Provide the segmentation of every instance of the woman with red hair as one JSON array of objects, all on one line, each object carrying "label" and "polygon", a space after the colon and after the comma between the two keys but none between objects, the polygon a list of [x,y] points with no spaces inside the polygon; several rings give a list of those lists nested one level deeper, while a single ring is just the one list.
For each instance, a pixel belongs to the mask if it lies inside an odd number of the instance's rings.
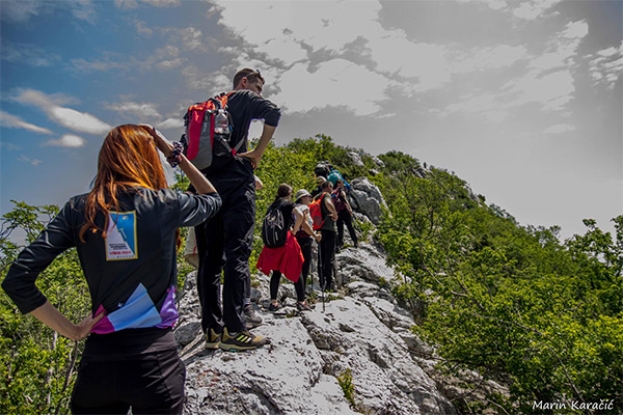
[{"label": "woman with red hair", "polygon": [[[183,410],[185,368],[178,355],[172,329],[178,318],[175,301],[176,281],[176,250],[180,245],[179,227],[198,225],[215,214],[222,203],[213,186],[181,153],[179,143],[171,144],[153,128],[145,125],[122,125],[111,130],[105,139],[99,154],[98,170],[93,189],[88,193],[71,198],[34,243],[23,250],[9,270],[2,287],[23,313],[28,313],[62,335],[76,341],[88,335],[70,405],[73,413],[126,414],[131,407],[133,413],[165,413],[181,414]],[[36,278],[59,254],[72,247],[76,247],[92,300],[91,314],[78,324],[72,323],[53,306],[35,285]],[[168,190],[158,148],[172,165],[179,165],[197,191],[195,195]]]}]

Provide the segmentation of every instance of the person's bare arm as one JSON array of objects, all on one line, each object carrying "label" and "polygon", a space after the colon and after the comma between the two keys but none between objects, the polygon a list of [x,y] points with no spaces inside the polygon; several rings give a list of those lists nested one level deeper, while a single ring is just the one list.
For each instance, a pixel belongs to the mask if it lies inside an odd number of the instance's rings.
[{"label": "person's bare arm", "polygon": [[303,219],[302,228],[306,233],[312,237],[318,242],[320,241],[322,237],[321,234],[315,232],[313,228],[308,221],[309,211],[305,211]]},{"label": "person's bare arm", "polygon": [[329,216],[335,221],[337,221],[338,217],[338,215],[334,205],[331,199],[331,198],[330,194],[329,196],[324,198],[324,202],[329,212]]},{"label": "person's bare arm", "polygon": [[104,315],[104,313],[100,313],[97,317],[88,316],[82,320],[79,324],[75,324],[70,321],[63,315],[47,300],[43,305],[30,312],[30,314],[43,323],[60,334],[72,340],[79,340],[88,335],[92,328]]},{"label": "person's bare arm", "polygon": [[[216,193],[216,190],[209,180],[188,160],[184,154],[181,154],[181,160],[179,164],[180,169],[184,172],[198,194]],[[150,132],[154,139],[159,150],[163,153],[165,157],[169,157],[171,154],[174,146],[156,129],[150,127]]]},{"label": "person's bare arm", "polygon": [[262,134],[258,143],[254,149],[250,151],[244,153],[240,153],[239,156],[245,158],[249,159],[254,169],[258,166],[265,151],[276,129],[276,127],[271,126],[264,124]]}]

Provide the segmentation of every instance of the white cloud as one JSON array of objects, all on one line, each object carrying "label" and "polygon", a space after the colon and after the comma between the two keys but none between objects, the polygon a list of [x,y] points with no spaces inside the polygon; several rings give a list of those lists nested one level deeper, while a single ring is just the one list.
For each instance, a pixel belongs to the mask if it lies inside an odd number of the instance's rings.
[{"label": "white cloud", "polygon": [[188,49],[192,50],[201,48],[204,44],[202,31],[193,27],[189,27],[181,30],[180,29],[180,33],[182,37],[182,44]]},{"label": "white cloud", "polygon": [[157,67],[164,70],[168,70],[178,68],[184,66],[184,64],[188,61],[184,58],[175,58],[177,59],[165,60],[161,61],[156,64]]},{"label": "white cloud", "polygon": [[490,92],[485,92],[462,98],[457,102],[449,105],[441,112],[441,116],[446,116],[453,113],[474,114],[480,115],[490,122],[499,122],[507,118],[509,113],[499,101],[498,95]]},{"label": "white cloud", "polygon": [[49,119],[65,127],[75,131],[93,134],[100,134],[107,133],[112,127],[96,117],[86,113],[82,113],[73,109],[59,106],[57,102],[66,102],[72,99],[61,95],[47,95],[39,91],[28,89],[22,89],[11,99],[25,105],[32,105],[38,107],[45,112]]},{"label": "white cloud", "polygon": [[124,9],[133,9],[138,8],[140,4],[145,4],[156,7],[165,7],[176,6],[180,4],[180,0],[115,0],[114,3],[117,8]]},{"label": "white cloud", "polygon": [[50,140],[44,144],[52,146],[57,146],[71,148],[78,148],[84,146],[86,142],[83,138],[78,136],[69,134],[64,134],[60,139],[56,140]]},{"label": "white cloud", "polygon": [[56,64],[62,59],[59,55],[46,51],[33,44],[17,43],[7,42],[5,39],[0,40],[1,59],[9,62],[22,64],[37,67],[48,67]]},{"label": "white cloud", "polygon": [[558,124],[550,127],[544,130],[543,133],[548,134],[559,134],[572,131],[576,130],[575,126],[574,126],[567,124]]},{"label": "white cloud", "polygon": [[25,1],[2,1],[2,13],[0,14],[2,18],[10,21],[21,22],[26,22],[33,16],[39,15],[39,14],[53,6],[47,2]]},{"label": "white cloud", "polygon": [[160,129],[179,129],[184,127],[184,122],[182,117],[178,117],[180,118],[168,118],[163,121],[156,124],[156,127]]},{"label": "white cloud", "polygon": [[[320,6],[313,2],[264,1],[258,2],[238,2],[218,1],[221,14],[220,23],[229,28],[237,35],[245,39],[249,44],[254,45],[254,50],[280,60],[289,66],[307,57],[307,52],[302,43],[313,50],[339,51],[348,43],[353,41],[362,33],[379,32],[374,26],[380,27],[377,21],[380,4],[376,1],[356,2],[323,2]],[[256,24],[259,21],[272,22],[265,25]],[[356,19],[353,13],[353,9],[356,5]]]},{"label": "white cloud", "polygon": [[504,10],[508,8],[508,3],[504,0],[456,0],[460,3],[472,3],[470,4],[479,3],[484,3],[490,8],[494,10]]},{"label": "white cloud", "polygon": [[1,15],[3,19],[16,22],[25,23],[32,17],[41,15],[52,12],[56,9],[69,9],[72,14],[76,19],[92,23],[96,17],[95,8],[91,0],[68,0],[56,2],[24,0],[18,1],[1,1],[2,11]]},{"label": "white cloud", "polygon": [[31,89],[18,88],[14,92],[10,99],[15,102],[25,105],[31,105],[46,108],[44,107],[63,105],[77,102],[75,98],[62,94],[46,94],[40,91]]},{"label": "white cloud", "polygon": [[380,107],[378,101],[382,100],[386,89],[390,83],[385,77],[370,71],[364,67],[343,59],[335,59],[320,64],[315,72],[310,73],[306,65],[297,64],[288,71],[282,74],[279,80],[281,91],[274,97],[275,101],[284,105],[291,112],[304,112],[313,109],[320,109],[328,106],[343,107],[351,111],[356,115],[367,115],[378,111]]},{"label": "white cloud", "polygon": [[12,115],[0,110],[0,125],[4,127],[11,128],[19,128],[38,133],[45,134],[54,134],[50,130],[27,122],[17,116]]},{"label": "white cloud", "polygon": [[510,96],[517,96],[511,100],[509,106],[520,106],[529,103],[539,103],[544,111],[563,110],[565,105],[569,102],[575,89],[573,77],[569,70],[562,70],[541,76],[531,73],[522,78],[508,83],[503,87]]},{"label": "white cloud", "polygon": [[58,107],[54,107],[47,110],[48,116],[53,120],[66,127],[75,131],[83,132],[93,134],[106,134],[111,128],[111,126],[103,122],[94,116],[89,114],[80,112],[69,108]]},{"label": "white cloud", "polygon": [[155,104],[147,103],[123,102],[124,103],[106,105],[106,108],[123,114],[129,114],[141,117],[154,118],[161,118],[160,114],[156,108]]},{"label": "white cloud", "polygon": [[525,0],[521,2],[512,2],[509,4],[514,5],[519,4],[519,6],[515,7],[512,12],[515,17],[527,20],[533,20],[539,17],[562,1],[563,0]]},{"label": "white cloud", "polygon": [[109,58],[98,60],[90,61],[81,58],[77,59],[71,59],[70,62],[75,69],[81,72],[94,71],[108,71],[118,69],[122,70],[128,67],[128,63],[123,61],[115,61]]},{"label": "white cloud", "polygon": [[30,164],[34,166],[40,165],[42,161],[37,159],[32,159],[24,155],[21,155],[17,160],[21,162],[25,162]]},{"label": "white cloud", "polygon": [[167,7],[176,6],[180,4],[182,0],[139,0],[143,3],[145,3],[155,7]]},{"label": "white cloud", "polygon": [[512,46],[503,44],[498,46],[479,48],[473,48],[467,51],[461,51],[455,54],[453,61],[450,66],[450,71],[455,74],[458,73],[468,73],[478,71],[486,71],[507,68],[518,62],[525,61],[530,58],[526,49],[524,46]]},{"label": "white cloud", "polygon": [[623,74],[623,41],[619,48],[611,47],[599,51],[593,55],[589,55],[590,60],[589,65],[592,77],[596,84],[601,84],[611,89],[614,88],[616,81],[620,79]]},{"label": "white cloud", "polygon": [[371,51],[370,56],[376,63],[378,71],[390,76],[394,74],[411,80],[407,83],[415,83],[415,90],[424,91],[438,88],[448,83],[451,78],[449,70],[450,66],[446,56],[445,48],[435,44],[414,43],[408,40],[402,31],[394,31],[381,37],[369,40],[368,45]]}]

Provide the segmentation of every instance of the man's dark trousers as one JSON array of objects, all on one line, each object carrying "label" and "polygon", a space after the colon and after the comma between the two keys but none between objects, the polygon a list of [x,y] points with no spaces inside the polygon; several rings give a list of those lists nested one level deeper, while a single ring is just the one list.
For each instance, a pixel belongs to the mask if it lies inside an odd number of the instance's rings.
[{"label": "man's dark trousers", "polygon": [[[245,292],[245,286],[250,276],[248,259],[251,253],[255,218],[255,184],[252,169],[248,161],[236,160],[244,165],[248,174],[241,175],[239,171],[230,173],[226,172],[209,178],[221,197],[223,204],[217,215],[195,228],[198,252],[200,261],[198,270],[197,285],[202,311],[202,326],[205,332],[211,328],[220,334],[225,326],[229,332],[239,332],[245,330],[243,313]],[[224,278],[222,298],[222,312],[220,295],[221,277],[221,270],[224,270]]]}]

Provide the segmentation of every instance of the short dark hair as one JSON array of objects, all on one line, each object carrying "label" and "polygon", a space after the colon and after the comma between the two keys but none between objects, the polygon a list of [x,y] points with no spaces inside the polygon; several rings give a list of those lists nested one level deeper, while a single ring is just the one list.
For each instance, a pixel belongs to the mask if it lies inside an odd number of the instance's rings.
[{"label": "short dark hair", "polygon": [[293,190],[293,188],[289,185],[284,183],[279,186],[277,193],[276,199],[283,198],[291,195]]},{"label": "short dark hair", "polygon": [[258,79],[265,83],[265,81],[261,74],[259,70],[255,70],[248,68],[243,68],[236,73],[233,79],[233,86],[235,89],[243,78],[247,78],[249,82],[254,82],[258,80]]}]

